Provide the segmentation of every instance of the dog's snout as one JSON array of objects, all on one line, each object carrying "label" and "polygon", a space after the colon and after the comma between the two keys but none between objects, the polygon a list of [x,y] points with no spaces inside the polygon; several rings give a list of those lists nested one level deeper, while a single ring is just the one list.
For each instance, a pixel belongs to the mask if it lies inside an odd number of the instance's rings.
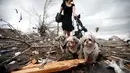
[{"label": "dog's snout", "polygon": [[91,46],[93,43],[92,39],[89,38],[84,41],[84,46]]},{"label": "dog's snout", "polygon": [[72,46],[74,44],[72,42],[68,42],[68,46]]},{"label": "dog's snout", "polygon": [[88,44],[92,44],[92,41],[88,41]]},{"label": "dog's snout", "polygon": [[75,46],[75,42],[73,41],[68,41],[67,45],[68,43],[68,47],[70,47]]}]

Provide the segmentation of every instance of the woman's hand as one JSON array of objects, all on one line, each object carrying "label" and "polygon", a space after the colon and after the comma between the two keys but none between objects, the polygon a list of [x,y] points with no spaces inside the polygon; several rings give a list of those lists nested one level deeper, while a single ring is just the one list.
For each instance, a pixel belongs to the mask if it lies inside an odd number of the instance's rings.
[{"label": "woman's hand", "polygon": [[77,18],[80,18],[80,13],[79,15],[75,15],[74,17],[75,21]]}]

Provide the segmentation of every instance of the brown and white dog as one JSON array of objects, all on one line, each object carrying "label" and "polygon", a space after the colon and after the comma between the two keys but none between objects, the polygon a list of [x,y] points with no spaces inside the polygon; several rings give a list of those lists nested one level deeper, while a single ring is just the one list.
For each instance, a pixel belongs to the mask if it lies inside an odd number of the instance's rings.
[{"label": "brown and white dog", "polygon": [[70,51],[71,53],[75,53],[79,50],[80,46],[79,48],[80,45],[79,40],[77,37],[73,36],[68,36],[70,37],[66,38],[65,44],[66,42],[65,49]]},{"label": "brown and white dog", "polygon": [[96,61],[100,51],[98,45],[95,40],[96,40],[93,34],[89,33],[85,34],[80,40],[81,48],[79,52],[79,58],[85,58],[87,62],[88,61],[91,63],[96,63]]}]

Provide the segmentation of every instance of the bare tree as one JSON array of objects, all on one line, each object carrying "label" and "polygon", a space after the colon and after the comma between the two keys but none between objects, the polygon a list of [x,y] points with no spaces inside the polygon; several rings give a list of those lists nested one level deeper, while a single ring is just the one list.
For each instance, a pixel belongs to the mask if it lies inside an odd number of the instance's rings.
[{"label": "bare tree", "polygon": [[37,20],[38,24],[35,24],[35,27],[38,32],[41,36],[45,36],[43,38],[47,36],[51,36],[51,38],[54,34],[55,30],[58,30],[56,28],[58,27],[54,26],[52,28],[51,23],[52,25],[54,21],[55,23],[55,20],[51,20],[47,21],[47,19],[51,16],[49,16],[47,11],[50,9],[48,8],[54,5],[53,2],[55,0],[45,0],[43,6],[44,4],[43,8],[42,12],[43,10],[42,14],[40,14],[33,8],[29,8],[32,10],[29,10],[29,11],[22,8],[27,14],[28,12],[28,14],[30,17],[30,24],[32,19],[31,17],[34,16],[33,19]]},{"label": "bare tree", "polygon": [[46,35],[46,31],[49,31],[51,33],[49,29],[49,25],[53,23],[54,21],[55,20],[48,22],[46,20],[48,16],[47,11],[47,10],[52,1],[53,0],[45,0],[45,2],[43,12],[43,16],[41,21],[40,17],[42,16],[39,16],[39,21],[38,32],[39,32],[41,36],[45,36]]}]

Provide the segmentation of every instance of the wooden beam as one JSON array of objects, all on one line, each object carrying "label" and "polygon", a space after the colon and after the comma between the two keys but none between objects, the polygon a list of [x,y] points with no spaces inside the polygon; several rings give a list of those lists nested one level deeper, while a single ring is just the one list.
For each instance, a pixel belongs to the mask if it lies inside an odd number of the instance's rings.
[{"label": "wooden beam", "polygon": [[10,72],[13,73],[49,73],[54,72],[67,70],[73,67],[76,67],[78,64],[83,63],[86,61],[83,59],[72,59],[74,60],[70,60],[55,62],[51,62],[44,65],[43,68],[39,69],[41,68],[39,68],[40,64],[31,65],[27,67],[28,66],[24,67],[23,68],[23,69],[18,71]]}]

